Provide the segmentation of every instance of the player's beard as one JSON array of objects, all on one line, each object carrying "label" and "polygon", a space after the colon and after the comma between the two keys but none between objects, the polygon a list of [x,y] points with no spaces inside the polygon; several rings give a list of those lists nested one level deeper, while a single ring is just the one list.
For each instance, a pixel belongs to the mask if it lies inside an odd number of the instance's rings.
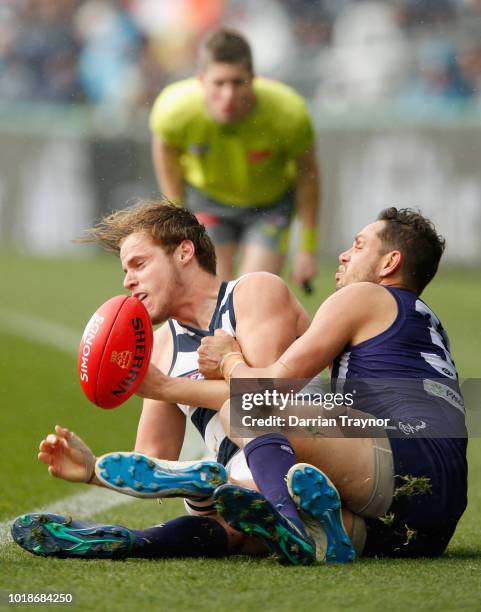
[{"label": "player's beard", "polygon": [[153,325],[158,325],[164,322],[170,318],[175,318],[176,302],[177,296],[181,296],[184,290],[185,292],[186,290],[181,280],[180,275],[176,269],[172,267],[170,277],[163,290],[162,295],[163,300],[155,312],[151,314],[151,320]]},{"label": "player's beard", "polygon": [[367,269],[357,270],[352,271],[347,268],[339,282],[336,285],[336,291],[348,285],[358,282],[369,282],[378,283],[377,264],[370,264]]}]

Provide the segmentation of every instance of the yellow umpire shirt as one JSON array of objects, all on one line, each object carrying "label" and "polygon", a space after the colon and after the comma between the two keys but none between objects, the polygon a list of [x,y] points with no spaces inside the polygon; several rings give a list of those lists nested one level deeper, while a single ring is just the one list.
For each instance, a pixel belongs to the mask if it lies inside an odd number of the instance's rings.
[{"label": "yellow umpire shirt", "polygon": [[291,88],[279,82],[257,77],[253,83],[257,102],[253,112],[240,121],[222,125],[208,115],[205,107],[202,86],[197,78],[191,78],[167,86],[156,99],[150,117],[150,129],[169,145],[180,150],[184,177],[187,182],[220,203],[245,207],[270,204],[281,198],[294,183],[296,170],[294,160],[312,146],[314,138],[313,127],[303,98]]}]

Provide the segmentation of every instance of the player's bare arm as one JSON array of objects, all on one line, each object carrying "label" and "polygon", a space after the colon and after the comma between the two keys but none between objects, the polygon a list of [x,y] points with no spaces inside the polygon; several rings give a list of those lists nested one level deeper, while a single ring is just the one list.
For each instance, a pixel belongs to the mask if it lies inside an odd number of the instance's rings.
[{"label": "player's bare arm", "polygon": [[309,319],[305,311],[282,280],[278,276],[268,273],[260,272],[246,277],[239,282],[234,291],[234,303],[237,321],[236,338],[248,363],[254,367],[268,364],[278,357],[291,343],[309,327]]},{"label": "player's bare arm", "polygon": [[[266,273],[256,273],[248,276],[240,282],[234,291],[234,304],[237,320],[236,337],[248,363],[254,366],[270,363],[309,327],[309,317],[295,297],[279,277]],[[218,410],[229,396],[229,387],[222,380],[206,380],[202,381],[169,377],[151,367],[138,391],[141,396],[190,405],[199,405]],[[221,378],[217,361],[207,364],[208,357],[203,355],[201,347],[198,359],[203,360],[204,370],[208,372],[209,378]],[[163,344],[156,337],[156,344]]]},{"label": "player's bare arm", "polygon": [[[170,411],[178,410],[175,404],[179,403],[187,405],[200,405],[206,408],[219,409],[230,394],[228,386],[223,380],[209,381],[197,381],[186,378],[171,377],[163,373],[169,371],[172,358],[172,338],[168,324],[165,324],[154,333],[154,348],[149,370],[141,384],[137,390],[137,394],[144,398],[173,406]],[[155,403],[144,403],[145,411],[151,414],[153,420],[161,404],[156,407]],[[147,431],[154,424],[150,422]],[[152,454],[142,450],[147,454]]]},{"label": "player's bare arm", "polygon": [[[318,310],[309,329],[288,348],[275,363],[265,368],[251,368],[242,363],[238,363],[232,372],[232,377],[275,378],[308,378],[323,370],[345,346],[357,344],[382,332],[392,324],[397,315],[397,308],[394,298],[381,286],[365,282],[348,285],[325,300]],[[219,363],[228,352],[234,352],[237,348],[230,339],[220,334],[215,337],[206,338],[203,344],[203,353],[213,362]],[[233,356],[228,359],[240,361],[238,357]]]},{"label": "player's bare arm", "polygon": [[141,397],[160,400],[170,403],[179,403],[187,405],[198,405],[215,410],[220,408],[229,395],[229,389],[227,384],[222,380],[192,380],[188,378],[167,376],[152,364],[150,364],[149,369],[137,392]]},{"label": "player's bare arm", "polygon": [[[308,328],[310,318],[297,300],[279,277],[266,273],[257,273],[248,276],[239,283],[234,292],[234,301],[237,319],[236,340],[217,330],[214,338],[223,340],[223,353],[242,351],[247,362],[253,366],[269,363],[285,350],[292,342]],[[208,338],[204,338],[198,352],[200,370],[206,377],[217,378],[221,376],[219,368],[220,359],[216,353],[210,350],[211,344]]]},{"label": "player's bare arm", "polygon": [[294,282],[300,284],[313,278],[316,272],[317,232],[319,217],[321,191],[320,186],[320,172],[314,149],[312,147],[297,159],[296,201],[297,214],[301,224],[301,232],[299,249],[294,259],[292,275]]},{"label": "player's bare arm", "polygon": [[144,399],[142,411],[139,421],[134,451],[161,459],[176,461],[179,457],[185,435],[186,417],[175,404],[158,400]]},{"label": "player's bare arm", "polygon": [[[138,426],[135,447],[135,451],[155,457],[170,460],[177,460],[184,440],[186,420],[184,415],[174,402],[166,401],[160,393],[156,399],[144,399],[142,411]],[[161,380],[169,378],[163,375],[161,371],[168,371],[172,360],[173,346],[169,325],[166,323],[154,332],[154,345],[150,362],[158,367],[157,371]]]},{"label": "player's bare arm", "polygon": [[355,345],[384,331],[394,322],[397,314],[397,306],[393,297],[382,287],[372,283],[360,282],[347,286],[330,296],[319,308],[308,331],[291,346],[280,358],[274,368],[275,377],[308,378],[327,367],[340,352],[348,345]]},{"label": "player's bare arm", "polygon": [[154,169],[159,187],[162,193],[171,201],[178,204],[182,204],[183,200],[183,172],[180,160],[181,151],[169,145],[159,136],[154,134],[152,140],[152,153]]}]

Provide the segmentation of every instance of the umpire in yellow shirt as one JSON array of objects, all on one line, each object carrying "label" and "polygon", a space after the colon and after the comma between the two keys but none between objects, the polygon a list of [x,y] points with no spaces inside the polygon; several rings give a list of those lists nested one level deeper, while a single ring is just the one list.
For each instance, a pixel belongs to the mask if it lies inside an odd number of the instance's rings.
[{"label": "umpire in yellow shirt", "polygon": [[236,31],[222,28],[207,39],[200,52],[200,71],[197,76],[167,86],[155,101],[150,118],[154,167],[161,190],[167,198],[190,209],[206,227],[216,247],[219,275],[224,279],[233,278],[233,264],[237,249],[242,248],[238,274],[263,270],[277,274],[281,271],[287,247],[289,227],[293,216],[296,212],[301,224],[300,242],[293,264],[293,281],[307,285],[316,272],[317,231],[319,202],[319,174],[314,147],[314,132],[304,101],[292,88],[278,82],[254,76],[252,54],[248,42]]}]

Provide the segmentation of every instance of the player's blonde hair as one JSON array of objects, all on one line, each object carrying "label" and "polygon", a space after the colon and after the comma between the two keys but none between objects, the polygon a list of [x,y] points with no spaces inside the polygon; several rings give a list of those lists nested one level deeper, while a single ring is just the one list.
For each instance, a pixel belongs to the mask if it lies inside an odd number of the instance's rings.
[{"label": "player's blonde hair", "polygon": [[144,232],[152,236],[167,254],[172,254],[182,241],[187,240],[191,241],[195,248],[195,256],[201,268],[212,274],[216,275],[216,258],[214,246],[206,232],[205,228],[191,212],[166,200],[143,200],[130,207],[112,213],[101,219],[99,223],[86,231],[86,235],[77,242],[96,243],[107,250],[119,253],[122,241],[132,233]]}]

